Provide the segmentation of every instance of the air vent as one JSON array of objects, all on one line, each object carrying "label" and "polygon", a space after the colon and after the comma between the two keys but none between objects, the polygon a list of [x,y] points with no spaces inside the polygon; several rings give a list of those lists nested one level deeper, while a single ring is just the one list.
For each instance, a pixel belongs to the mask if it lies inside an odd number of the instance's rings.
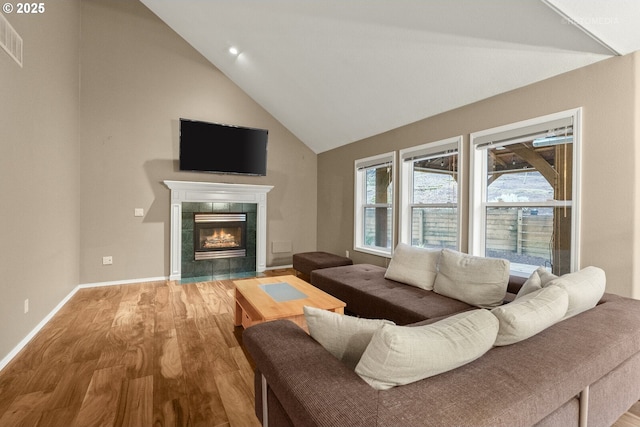
[{"label": "air vent", "polygon": [[0,14],[0,45],[22,68],[23,64],[23,40],[7,20],[3,14]]}]

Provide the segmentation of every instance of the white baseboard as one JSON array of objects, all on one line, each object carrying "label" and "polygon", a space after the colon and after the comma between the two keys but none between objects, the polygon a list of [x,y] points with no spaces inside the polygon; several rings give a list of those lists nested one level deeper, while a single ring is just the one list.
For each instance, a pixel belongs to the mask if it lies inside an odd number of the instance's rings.
[{"label": "white baseboard", "polygon": [[77,285],[53,310],[38,323],[35,328],[16,345],[0,362],[0,372],[7,365],[54,316],[80,289],[107,286],[148,282],[167,280],[166,276],[160,277],[116,281],[104,282],[100,282]]},{"label": "white baseboard", "polygon": [[102,282],[98,282],[83,284],[78,285],[79,288],[89,288],[107,286],[111,286],[127,284],[131,284],[147,282],[165,281],[170,279],[166,276],[161,276],[159,277],[155,277],[135,279]]},{"label": "white baseboard", "polygon": [[79,290],[79,286],[76,286],[48,315],[44,317],[29,334],[19,342],[17,346],[6,355],[0,362],[0,372],[29,342],[54,316],[75,294]]},{"label": "white baseboard", "polygon": [[282,269],[293,268],[293,265],[292,264],[288,265],[276,266],[266,267],[266,270],[277,270]]}]

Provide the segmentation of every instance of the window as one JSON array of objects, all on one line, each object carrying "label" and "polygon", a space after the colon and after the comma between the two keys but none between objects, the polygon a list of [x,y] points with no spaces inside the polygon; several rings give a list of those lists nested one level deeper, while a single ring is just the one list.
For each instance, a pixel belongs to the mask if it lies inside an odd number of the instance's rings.
[{"label": "window", "polygon": [[381,155],[355,161],[355,224],[354,249],[376,255],[391,256],[393,244],[394,214],[393,203],[393,184],[395,153],[388,153]]},{"label": "window", "polygon": [[511,261],[512,274],[527,275],[541,265],[558,275],[574,271],[578,264],[577,224],[578,218],[577,188],[579,183],[579,126],[580,110],[578,109],[477,133],[471,135],[471,163],[472,171],[470,229],[470,252],[475,255],[505,258]]},{"label": "window", "polygon": [[400,151],[401,165],[401,232],[400,241],[415,246],[430,248],[447,248],[458,250],[460,246],[460,218],[459,205],[461,176],[459,167],[461,158],[459,148],[463,137],[457,137],[406,149]]}]

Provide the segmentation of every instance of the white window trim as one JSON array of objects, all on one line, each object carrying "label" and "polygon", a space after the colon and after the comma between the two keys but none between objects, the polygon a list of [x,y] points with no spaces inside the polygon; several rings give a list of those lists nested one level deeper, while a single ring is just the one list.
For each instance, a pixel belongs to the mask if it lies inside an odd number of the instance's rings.
[{"label": "white window trim", "polygon": [[[395,192],[396,180],[396,151],[356,160],[354,164],[354,245],[353,249],[356,251],[384,257],[391,258],[395,245],[396,213]],[[363,213],[365,184],[364,175],[361,168],[366,168],[384,163],[391,163],[392,167],[392,199],[391,203],[392,213],[391,247],[389,249],[383,248],[375,248],[363,245],[363,220],[364,222]]]},{"label": "white window trim", "polygon": [[[580,264],[580,239],[579,232],[580,228],[581,160],[582,139],[581,130],[581,122],[582,108],[577,108],[477,132],[470,134],[470,146],[469,241],[468,254],[479,256],[485,256],[485,230],[483,225],[486,219],[486,213],[483,207],[483,202],[486,198],[486,187],[483,183],[487,174],[486,158],[484,151],[476,149],[476,146],[486,140],[488,135],[511,131],[569,117],[573,118],[573,167],[572,222],[571,231],[572,237],[571,262],[570,267],[572,271],[578,271]],[[512,274],[526,276],[532,272],[526,270],[512,269]],[[491,206],[500,206],[500,203],[492,203]]]},{"label": "white window trim", "polygon": [[413,202],[412,184],[413,180],[413,170],[412,163],[404,160],[422,155],[422,156],[440,152],[448,147],[456,148],[458,156],[458,178],[457,182],[458,186],[458,236],[457,247],[461,248],[462,222],[461,207],[462,187],[465,182],[463,163],[462,145],[463,137],[459,136],[445,139],[400,150],[400,201],[399,206],[400,228],[400,237],[399,241],[406,244],[411,244],[411,234],[412,220],[411,205]]}]

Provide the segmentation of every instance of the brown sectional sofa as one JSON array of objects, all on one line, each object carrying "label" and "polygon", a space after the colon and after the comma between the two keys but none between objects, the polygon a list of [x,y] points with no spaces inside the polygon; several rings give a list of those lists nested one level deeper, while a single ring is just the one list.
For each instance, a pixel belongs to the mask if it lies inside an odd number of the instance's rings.
[{"label": "brown sectional sofa", "polygon": [[[536,335],[516,344],[494,348],[478,359],[459,368],[409,384],[381,391],[372,388],[295,324],[287,321],[268,322],[249,328],[244,332],[244,343],[256,364],[256,413],[264,425],[275,426],[596,426],[609,426],[634,403],[640,399],[640,301],[606,293],[596,307],[558,323]],[[429,323],[473,307],[459,301],[384,278],[385,268],[360,264],[313,271],[311,278],[314,285],[343,300],[352,313],[364,317],[387,318],[399,324],[414,325]],[[512,279],[508,291],[515,294],[523,280]]]}]

